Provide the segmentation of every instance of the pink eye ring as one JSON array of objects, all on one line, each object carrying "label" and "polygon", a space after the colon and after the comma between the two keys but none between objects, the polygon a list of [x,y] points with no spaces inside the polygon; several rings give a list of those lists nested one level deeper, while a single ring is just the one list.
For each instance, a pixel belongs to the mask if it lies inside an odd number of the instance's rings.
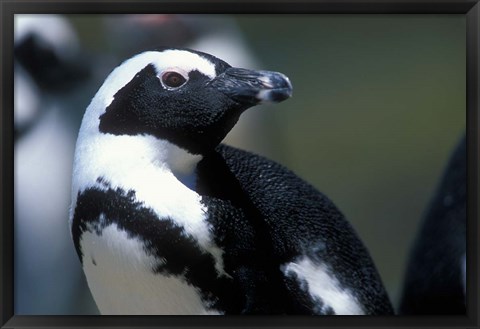
[{"label": "pink eye ring", "polygon": [[173,88],[177,88],[181,86],[187,81],[184,76],[177,72],[171,71],[170,71],[163,73],[163,74],[161,78],[163,83],[166,87]]}]

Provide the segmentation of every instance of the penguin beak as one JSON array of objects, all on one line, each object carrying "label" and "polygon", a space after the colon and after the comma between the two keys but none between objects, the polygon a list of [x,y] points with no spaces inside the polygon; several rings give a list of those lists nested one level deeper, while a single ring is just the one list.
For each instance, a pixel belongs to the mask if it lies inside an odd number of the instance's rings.
[{"label": "penguin beak", "polygon": [[292,86],[288,77],[281,73],[268,71],[260,71],[237,68],[229,68],[211,81],[210,85],[229,97],[233,100],[249,107],[255,105],[263,103],[278,103],[292,96]]}]

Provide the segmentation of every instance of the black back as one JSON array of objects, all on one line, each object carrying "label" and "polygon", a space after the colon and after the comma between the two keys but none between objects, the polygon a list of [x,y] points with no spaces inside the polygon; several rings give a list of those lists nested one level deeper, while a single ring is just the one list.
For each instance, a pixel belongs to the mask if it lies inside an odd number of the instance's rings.
[{"label": "black back", "polygon": [[206,156],[198,165],[198,191],[203,197],[203,201],[208,207],[218,244],[224,251],[226,271],[233,274],[246,295],[244,313],[330,314],[334,311],[319,300],[314,300],[306,293],[302,292],[297,281],[286,277],[281,270],[281,266],[304,255],[315,263],[327,263],[342,286],[348,288],[363,306],[367,314],[392,314],[392,308],[380,278],[367,251],[345,218],[328,198],[281,165],[259,156],[221,144],[214,152]]}]

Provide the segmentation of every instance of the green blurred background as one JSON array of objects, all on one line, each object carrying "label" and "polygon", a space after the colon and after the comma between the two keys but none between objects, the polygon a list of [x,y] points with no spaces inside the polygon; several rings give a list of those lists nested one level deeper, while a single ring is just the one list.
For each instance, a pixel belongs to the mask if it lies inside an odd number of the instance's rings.
[{"label": "green blurred background", "polygon": [[[332,199],[352,224],[371,253],[393,302],[397,306],[407,257],[411,244],[451,152],[465,130],[466,106],[466,23],[464,15],[203,15],[198,17],[220,30],[225,18],[236,25],[243,41],[256,60],[253,68],[279,71],[289,76],[294,88],[293,98],[277,105],[266,105],[249,110],[227,138],[227,142],[266,156],[288,167]],[[114,44],[105,32],[104,15],[67,15],[79,35],[82,50],[90,54],[116,56],[116,61],[97,62],[92,86],[83,90],[75,105],[79,110],[73,114],[78,129],[83,111],[111,69],[132,54]],[[122,43],[129,44],[126,37]]]}]

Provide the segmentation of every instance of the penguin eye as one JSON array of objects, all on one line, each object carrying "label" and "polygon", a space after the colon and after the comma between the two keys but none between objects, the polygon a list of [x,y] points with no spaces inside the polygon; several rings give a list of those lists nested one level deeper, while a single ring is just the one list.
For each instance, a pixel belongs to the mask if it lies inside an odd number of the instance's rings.
[{"label": "penguin eye", "polygon": [[173,88],[177,88],[184,84],[186,81],[185,77],[183,77],[180,73],[172,71],[168,71],[170,72],[165,72],[162,76],[162,80],[163,84],[167,87]]}]

